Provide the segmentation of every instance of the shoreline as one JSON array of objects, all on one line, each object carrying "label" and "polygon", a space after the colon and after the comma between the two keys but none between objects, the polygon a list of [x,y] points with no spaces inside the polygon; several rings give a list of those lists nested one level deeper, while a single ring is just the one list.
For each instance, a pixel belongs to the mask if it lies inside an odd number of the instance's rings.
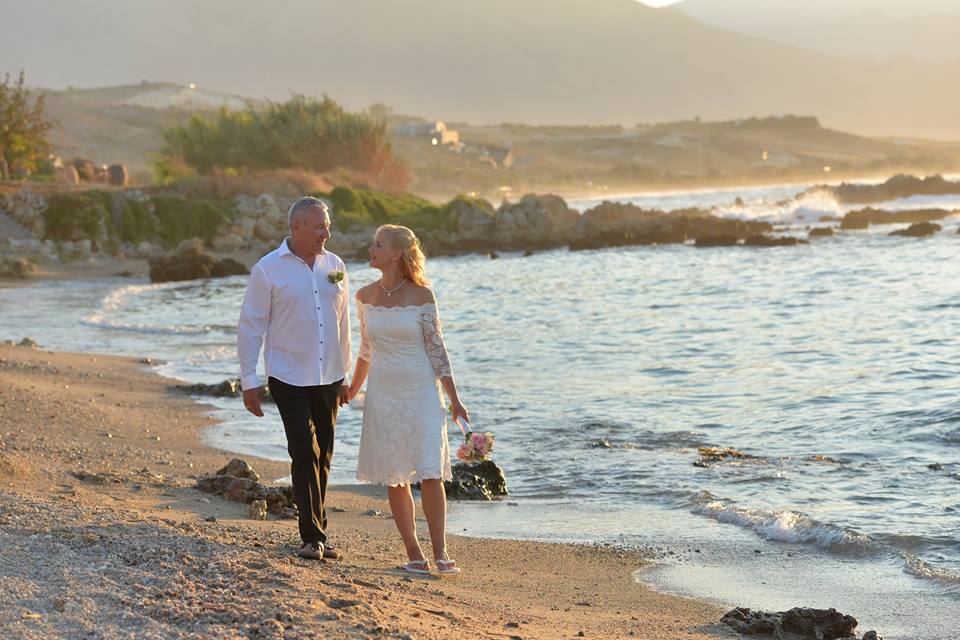
[{"label": "shoreline", "polygon": [[[403,552],[384,496],[374,487],[339,485],[330,488],[331,536],[346,559],[322,563],[296,559],[296,523],[292,520],[248,521],[245,507],[192,489],[196,477],[216,471],[233,456],[202,443],[199,431],[216,423],[204,405],[169,391],[172,382],[144,369],[135,358],[54,352],[0,345],[0,541],[0,581],[8,614],[0,624],[4,637],[72,636],[89,629],[106,637],[191,637],[195,635],[258,634],[264,637],[398,637],[434,638],[517,637],[530,638],[589,637],[716,638],[730,633],[717,624],[723,611],[711,603],[660,594],[633,581],[634,571],[650,561],[641,552],[588,546],[449,536],[450,548],[465,572],[457,579],[412,579],[395,570]],[[265,478],[285,476],[287,464],[245,456]]]}]

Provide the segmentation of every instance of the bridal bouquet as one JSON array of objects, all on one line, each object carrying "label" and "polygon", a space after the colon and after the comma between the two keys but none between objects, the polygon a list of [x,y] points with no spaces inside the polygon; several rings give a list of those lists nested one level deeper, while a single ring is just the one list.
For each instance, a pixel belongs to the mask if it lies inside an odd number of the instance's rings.
[{"label": "bridal bouquet", "polygon": [[487,459],[491,452],[495,443],[493,432],[476,433],[472,431],[469,424],[460,417],[456,421],[462,432],[465,440],[459,447],[456,453],[457,458],[465,462],[479,462]]}]

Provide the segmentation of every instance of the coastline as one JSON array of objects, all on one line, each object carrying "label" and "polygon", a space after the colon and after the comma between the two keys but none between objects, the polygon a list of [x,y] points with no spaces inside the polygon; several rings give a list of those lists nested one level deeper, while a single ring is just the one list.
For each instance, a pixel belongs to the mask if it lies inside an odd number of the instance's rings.
[{"label": "coastline", "polygon": [[[233,456],[201,443],[200,430],[215,424],[203,405],[169,390],[172,382],[143,369],[136,359],[0,346],[0,540],[0,583],[7,615],[0,625],[4,637],[69,637],[90,629],[105,637],[176,637],[247,634],[262,637],[385,637],[446,638],[505,637],[540,638],[583,637],[709,638],[731,635],[717,624],[722,610],[706,602],[660,594],[634,582],[633,573],[649,561],[641,552],[598,547],[449,536],[451,552],[465,570],[458,579],[410,579],[396,570],[403,552],[384,497],[373,487],[335,486],[329,493],[331,536],[346,557],[342,561],[320,563],[296,559],[296,523],[292,520],[248,521],[245,507],[192,489],[196,476],[214,472]],[[268,479],[287,474],[285,463],[246,457]]]}]

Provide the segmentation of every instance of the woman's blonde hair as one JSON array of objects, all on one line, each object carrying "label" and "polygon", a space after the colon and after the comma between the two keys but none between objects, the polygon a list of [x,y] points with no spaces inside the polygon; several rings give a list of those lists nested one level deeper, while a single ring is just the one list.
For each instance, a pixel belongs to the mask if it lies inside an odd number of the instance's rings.
[{"label": "woman's blonde hair", "polygon": [[377,234],[384,232],[388,234],[390,243],[394,249],[400,250],[399,265],[402,274],[410,281],[419,286],[430,286],[430,281],[426,278],[425,267],[425,255],[419,240],[411,229],[400,225],[386,224],[377,229]]}]

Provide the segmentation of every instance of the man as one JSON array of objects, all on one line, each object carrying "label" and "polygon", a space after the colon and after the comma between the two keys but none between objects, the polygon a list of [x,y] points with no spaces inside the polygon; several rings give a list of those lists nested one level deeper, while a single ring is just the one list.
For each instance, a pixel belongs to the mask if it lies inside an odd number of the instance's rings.
[{"label": "man", "polygon": [[347,386],[343,384],[351,359],[349,316],[349,294],[344,261],[325,249],[331,223],[327,206],[318,198],[302,197],[292,204],[288,213],[290,236],[252,268],[238,324],[238,351],[245,408],[256,416],[264,416],[260,403],[262,389],[256,371],[262,345],[269,387],[280,414],[286,434],[294,494],[299,513],[299,531],[303,544],[297,555],[307,558],[340,558],[326,538],[327,521],[324,502],[334,443],[334,430],[338,407],[347,401]]}]

